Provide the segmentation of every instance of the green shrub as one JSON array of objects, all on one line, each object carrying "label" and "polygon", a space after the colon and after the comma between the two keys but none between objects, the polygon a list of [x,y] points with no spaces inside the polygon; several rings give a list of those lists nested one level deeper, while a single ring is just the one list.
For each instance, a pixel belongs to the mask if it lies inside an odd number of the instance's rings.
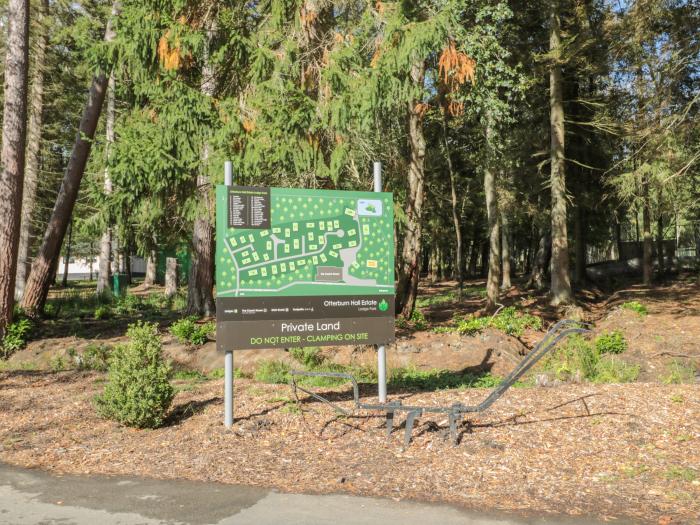
[{"label": "green shrub", "polygon": [[161,352],[162,346],[157,331],[157,325],[139,322],[129,326],[127,333],[130,340],[127,344],[117,346],[113,352],[110,360],[108,380],[103,393],[94,399],[98,413],[103,417],[115,420],[125,425],[140,428],[155,428],[161,425],[174,396],[174,390],[168,379],[170,374],[170,365],[164,361]]},{"label": "green shrub", "polygon": [[289,376],[290,367],[287,363],[276,360],[270,360],[266,361],[262,361],[256,370],[254,375],[254,379],[260,382],[275,384],[285,383],[289,382],[290,374]]},{"label": "green shrub", "polygon": [[100,305],[95,309],[94,314],[94,320],[100,320],[108,318],[112,314],[112,310],[110,306],[105,304],[106,305]]},{"label": "green shrub", "polygon": [[2,340],[0,347],[2,351],[2,357],[6,359],[15,352],[23,348],[26,344],[27,340],[32,328],[31,320],[23,318],[14,322],[7,326],[4,338]]},{"label": "green shrub", "polygon": [[290,348],[289,351],[290,355],[297,361],[303,365],[308,369],[312,369],[321,365],[325,359],[321,353],[319,348],[315,347],[298,347],[296,348]]},{"label": "green shrub", "polygon": [[596,338],[595,343],[596,351],[600,354],[620,354],[627,350],[627,342],[622,332],[618,330],[610,332],[603,332]]},{"label": "green shrub", "polygon": [[409,366],[390,369],[389,382],[391,386],[401,388],[423,390],[440,390],[444,389],[492,387],[500,383],[501,379],[488,373],[477,374],[466,372],[457,372],[437,369],[427,370],[421,370],[412,365]]},{"label": "green shrub", "polygon": [[200,346],[207,342],[210,334],[215,330],[215,324],[210,322],[198,325],[196,317],[191,316],[177,321],[172,324],[170,328],[170,333],[177,338],[180,343],[185,344],[191,344],[196,346]]},{"label": "green shrub", "polygon": [[675,359],[667,365],[667,374],[661,377],[662,382],[666,384],[678,384],[691,383],[695,381],[695,376],[696,370],[694,364],[686,364],[681,361]]},{"label": "green shrub", "polygon": [[113,308],[114,312],[119,315],[132,315],[143,309],[143,304],[141,298],[133,294],[127,293],[116,301]]},{"label": "green shrub", "polygon": [[647,307],[643,304],[637,301],[629,301],[622,304],[621,308],[633,311],[637,313],[641,316],[644,316],[648,314]]},{"label": "green shrub", "polygon": [[542,322],[540,318],[524,312],[519,311],[515,306],[510,306],[502,309],[495,315],[487,317],[478,317],[470,316],[459,321],[457,327],[457,331],[463,334],[469,335],[473,335],[488,327],[494,328],[512,336],[520,337],[527,328],[538,330],[542,327]]}]

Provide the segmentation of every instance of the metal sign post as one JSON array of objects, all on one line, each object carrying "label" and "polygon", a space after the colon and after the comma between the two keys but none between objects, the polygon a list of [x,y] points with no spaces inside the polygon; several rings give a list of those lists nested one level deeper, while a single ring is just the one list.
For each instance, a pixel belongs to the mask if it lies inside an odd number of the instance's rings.
[{"label": "metal sign post", "polygon": [[[387,387],[386,364],[386,350],[384,345],[379,345],[377,348],[378,370],[378,397],[380,403],[385,403],[387,400]],[[374,192],[382,192],[382,173],[381,162],[376,161],[373,165]]]},{"label": "metal sign post", "polygon": [[[224,381],[225,385],[224,396],[224,424],[226,428],[231,428],[233,421],[233,383],[234,379],[233,362],[233,350],[225,350],[224,363],[225,361],[225,374]],[[232,161],[226,161],[224,166],[225,168],[225,186],[230,187],[233,183]]]}]

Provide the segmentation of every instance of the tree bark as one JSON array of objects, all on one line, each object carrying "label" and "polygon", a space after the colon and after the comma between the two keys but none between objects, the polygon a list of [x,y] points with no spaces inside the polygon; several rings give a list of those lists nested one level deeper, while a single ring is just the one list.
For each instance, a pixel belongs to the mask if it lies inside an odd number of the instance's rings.
[{"label": "tree bark", "polygon": [[[197,184],[199,216],[195,220],[192,241],[193,256],[188,283],[188,297],[187,312],[196,315],[211,316],[215,314],[215,303],[213,295],[214,277],[214,230],[212,226],[213,205],[211,193],[211,185],[208,172],[209,144],[204,143],[202,155],[202,164],[197,177]],[[215,94],[215,84],[214,71],[209,59],[209,51],[207,47],[202,68],[201,93],[210,98]],[[211,30],[215,27],[211,23],[206,26]]]},{"label": "tree bark", "polygon": [[573,298],[569,274],[569,261],[567,227],[567,214],[565,172],[565,140],[562,69],[560,63],[562,48],[558,0],[550,0],[550,52],[553,56],[550,71],[550,85],[551,171],[550,177],[552,201],[551,226],[552,241],[551,282],[552,305],[564,304],[573,302]]},{"label": "tree bark", "polygon": [[144,282],[144,286],[147,288],[155,284],[156,276],[156,268],[157,254],[155,249],[152,249],[149,254],[146,261],[146,272]]},{"label": "tree bark", "polygon": [[651,212],[650,209],[649,186],[648,175],[643,175],[642,187],[643,197],[642,215],[643,243],[643,255],[642,259],[643,277],[643,283],[647,286],[651,286],[653,277],[652,254]]},{"label": "tree bark", "polygon": [[575,206],[574,227],[575,257],[575,270],[574,281],[579,285],[584,283],[586,275],[586,251],[585,228],[585,219],[583,209],[579,201]]},{"label": "tree bark", "polygon": [[538,247],[533,261],[531,274],[526,287],[541,290],[545,288],[546,273],[551,251],[551,238],[548,230],[544,225],[540,229]]},{"label": "tree bark", "polygon": [[[110,293],[110,288],[111,266],[110,261],[112,249],[112,235],[111,220],[108,216],[106,226],[100,241],[99,272],[96,290],[97,294],[101,296]],[[114,133],[115,113],[115,81],[114,74],[111,73],[108,80],[106,118],[106,150],[108,158],[115,137]],[[108,196],[112,193],[112,183],[109,171],[109,167],[105,165],[103,190],[105,195]]]},{"label": "tree bark", "polygon": [[[406,228],[403,245],[396,294],[396,311],[408,319],[412,315],[415,305],[420,275],[420,261],[422,226],[421,224],[424,195],[424,165],[426,144],[423,129],[421,99],[415,99],[408,102],[409,145],[410,157],[408,175],[408,192],[406,206]],[[413,64],[411,71],[411,79],[418,88],[423,86],[425,71],[425,62],[421,60]]]},{"label": "tree bark", "polygon": [[33,50],[33,62],[31,76],[31,91],[29,101],[29,119],[27,133],[26,158],[20,234],[17,262],[17,274],[15,286],[15,300],[20,301],[23,295],[30,266],[30,248],[32,236],[32,221],[34,214],[39,173],[43,101],[45,58],[48,39],[48,17],[49,5],[48,0],[42,0],[39,4],[36,23],[37,33]]},{"label": "tree bark", "polygon": [[23,189],[27,111],[27,99],[29,34],[29,0],[10,0],[7,4],[7,19],[8,29],[6,45],[4,97],[2,134],[2,148],[0,154],[2,168],[0,175],[0,338],[4,336],[6,327],[12,323],[18,250],[21,216],[20,217]]},{"label": "tree bark", "polygon": [[458,299],[461,303],[463,296],[463,288],[464,280],[462,258],[462,239],[459,214],[455,175],[452,162],[451,153],[448,140],[448,125],[446,111],[443,111],[442,129],[444,146],[450,181],[452,218],[455,235],[456,246],[455,247],[455,271],[458,282]]},{"label": "tree bark", "polygon": [[68,236],[64,258],[64,269],[62,281],[62,286],[65,288],[68,284],[68,279],[70,259],[72,243],[73,223],[72,217],[69,225],[68,232]]},{"label": "tree bark", "polygon": [[170,298],[177,294],[178,283],[177,262],[177,258],[166,258],[165,283],[165,293],[166,297]]},{"label": "tree bark", "polygon": [[665,263],[664,249],[663,236],[663,217],[660,212],[657,218],[657,253],[658,269],[659,277],[663,278],[666,272]]},{"label": "tree bark", "polygon": [[[26,313],[31,316],[38,316],[42,311],[49,291],[51,272],[51,264],[59,251],[70,220],[86,165],[105,96],[108,81],[106,74],[102,73],[94,77],[89,91],[87,103],[83,113],[69,162],[40,248],[36,258],[33,262],[22,305]],[[107,24],[104,38],[105,42],[113,41],[115,35],[110,18]],[[112,18],[116,15],[119,3],[115,2],[112,9]]]},{"label": "tree bark", "polygon": [[484,175],[484,189],[485,193],[488,225],[489,247],[488,254],[488,273],[486,286],[487,296],[485,309],[486,313],[495,311],[499,296],[500,268],[500,238],[501,236],[498,213],[496,185],[494,170],[490,166],[486,168]]},{"label": "tree bark", "polygon": [[511,276],[511,243],[508,218],[506,213],[501,213],[501,262],[502,280],[501,287],[504,289],[508,289],[512,287]]}]

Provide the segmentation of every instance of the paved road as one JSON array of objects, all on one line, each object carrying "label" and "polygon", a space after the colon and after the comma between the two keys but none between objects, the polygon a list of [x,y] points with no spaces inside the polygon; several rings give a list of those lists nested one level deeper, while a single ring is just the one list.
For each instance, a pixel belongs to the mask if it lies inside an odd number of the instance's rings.
[{"label": "paved road", "polygon": [[179,481],[164,481],[119,477],[109,478],[103,477],[53,476],[39,471],[25,470],[0,464],[0,525],[152,525],[156,524],[227,525],[360,525],[378,524],[429,525],[601,525],[596,521],[585,520],[517,519],[471,514],[452,507],[339,495],[290,495],[253,487]]}]

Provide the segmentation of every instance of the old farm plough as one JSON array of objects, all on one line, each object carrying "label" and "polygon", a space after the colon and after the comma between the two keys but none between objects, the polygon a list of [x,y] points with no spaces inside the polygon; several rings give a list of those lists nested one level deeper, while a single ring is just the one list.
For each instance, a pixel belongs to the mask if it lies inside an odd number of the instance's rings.
[{"label": "old farm plough", "polygon": [[320,401],[329,405],[342,414],[349,415],[348,411],[326,398],[299,385],[296,378],[300,376],[344,379],[352,383],[355,409],[362,410],[380,411],[386,413],[386,431],[389,436],[393,431],[396,412],[406,412],[404,441],[407,446],[410,442],[413,428],[416,418],[426,413],[443,413],[448,415],[450,437],[455,445],[457,441],[457,429],[465,414],[482,412],[486,410],[506,392],[509,388],[562,340],[570,335],[589,332],[582,323],[570,320],[561,320],[551,327],[540,342],[527,355],[492,391],[482,402],[476,405],[465,405],[459,402],[448,406],[421,406],[405,405],[399,400],[382,403],[365,403],[360,400],[358,383],[351,374],[336,372],[291,371],[291,386],[296,397],[299,390]]}]

